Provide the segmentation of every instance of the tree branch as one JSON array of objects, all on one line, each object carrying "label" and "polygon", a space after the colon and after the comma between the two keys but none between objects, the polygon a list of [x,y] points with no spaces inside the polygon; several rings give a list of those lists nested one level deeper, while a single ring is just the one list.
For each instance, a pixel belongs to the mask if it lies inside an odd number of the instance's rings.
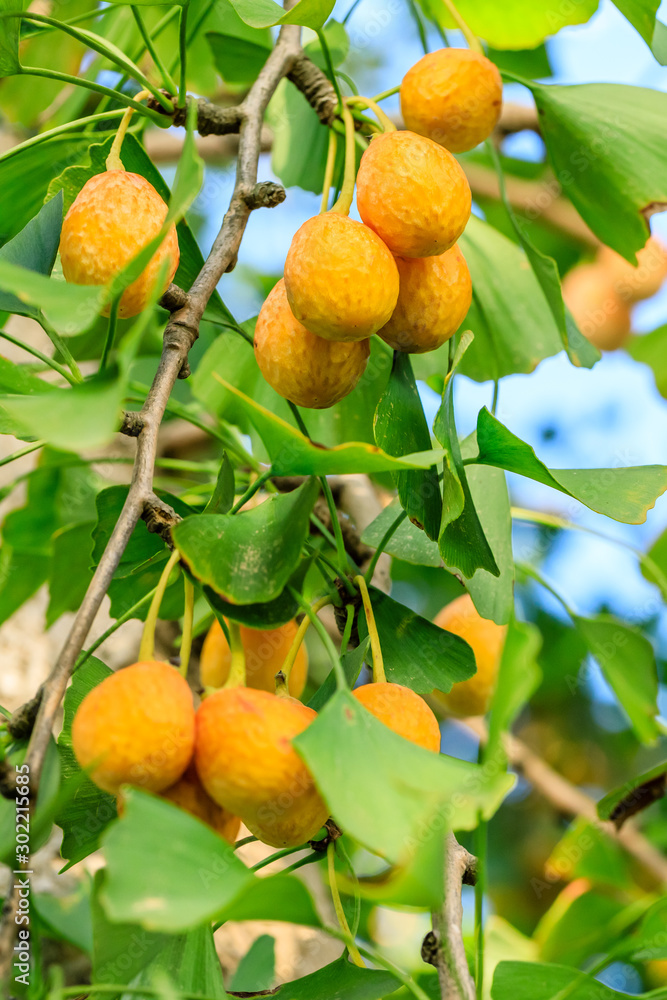
[{"label": "tree branch", "polygon": [[[246,98],[236,111],[241,117],[236,181],[230,204],[210,254],[185,299],[172,315],[164,333],[162,354],[151,388],[139,415],[128,418],[137,433],[137,449],[130,488],[123,508],[60,655],[45,684],[25,760],[30,768],[32,794],[36,792],[54,721],[76,661],[138,520],[155,500],[152,486],[159,428],[176,379],[188,373],[187,356],[198,336],[199,324],[207,304],[221,277],[233,265],[252,208],[268,202],[257,197],[257,174],[263,117],[268,103],[280,80],[291,70],[301,51],[299,26],[288,25],[282,28],[275,46]],[[0,931],[0,981],[7,980],[11,967],[16,926],[14,919],[18,902],[18,889],[6,899]]]},{"label": "tree branch", "polygon": [[422,946],[422,957],[424,961],[435,966],[438,972],[442,1000],[475,1000],[475,986],[469,971],[464,945],[462,927],[463,912],[461,892],[463,884],[474,884],[476,859],[458,843],[452,832],[446,838],[444,902],[440,911],[432,914],[433,931],[427,935]]},{"label": "tree branch", "polygon": [[[596,824],[621,845],[663,886],[667,885],[667,858],[643,836],[632,821],[628,821],[620,830],[616,830],[614,823],[599,820],[595,801],[560,775],[522,741],[508,733],[503,741],[509,761],[539,793],[543,795],[559,812],[572,817],[581,817]],[[468,718],[460,723],[472,730],[484,743],[488,737],[487,725],[482,718]]]}]

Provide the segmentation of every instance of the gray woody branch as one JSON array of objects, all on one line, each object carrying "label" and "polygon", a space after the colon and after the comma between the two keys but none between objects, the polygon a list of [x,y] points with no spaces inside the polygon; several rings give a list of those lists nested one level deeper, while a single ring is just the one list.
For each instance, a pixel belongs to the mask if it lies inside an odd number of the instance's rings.
[{"label": "gray woody branch", "polygon": [[475,883],[476,859],[458,843],[453,834],[449,833],[446,838],[445,853],[444,900],[441,911],[432,914],[433,931],[426,936],[422,948],[422,959],[437,968],[442,1000],[475,1000],[475,986],[468,967],[462,932],[462,885]]},{"label": "gray woody branch", "polygon": [[[136,525],[145,512],[155,506],[153,479],[159,428],[176,378],[187,376],[187,356],[198,336],[200,319],[222,275],[233,266],[251,210],[262,204],[277,204],[275,186],[256,185],[263,117],[269,101],[281,79],[292,70],[301,53],[299,26],[282,26],[275,46],[244,101],[235,110],[240,136],[235,187],[220,230],[209,255],[187,295],[174,297],[171,304],[175,307],[164,333],[162,355],[150,390],[140,413],[129,418],[132,424],[131,434],[137,438],[137,447],[130,488],[124,506],[59,657],[44,685],[25,761],[30,766],[31,787],[36,791],[53,724],[78,656]],[[16,927],[14,919],[18,904],[18,895],[16,891],[5,900],[0,928],[0,981],[7,981],[11,968]]]}]

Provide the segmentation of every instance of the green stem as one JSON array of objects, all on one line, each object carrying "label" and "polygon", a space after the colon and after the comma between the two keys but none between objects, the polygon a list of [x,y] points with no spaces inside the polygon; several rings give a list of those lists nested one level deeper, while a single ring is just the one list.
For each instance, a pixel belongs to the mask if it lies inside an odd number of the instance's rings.
[{"label": "green stem", "polygon": [[242,687],[246,686],[247,677],[246,674],[246,664],[245,651],[242,640],[240,630],[240,624],[230,619],[227,623],[231,656],[229,673],[226,681],[223,685],[224,688]]},{"label": "green stem", "polygon": [[138,7],[131,5],[131,10],[145,46],[155,66],[158,70],[162,78],[165,89],[171,94],[176,93],[176,84],[162,61],[148,32]]},{"label": "green stem", "polygon": [[359,588],[361,594],[371,645],[373,664],[373,683],[386,683],[386,678],[380,641],[369,593],[366,583],[362,575],[356,576],[354,581]]},{"label": "green stem", "polygon": [[266,867],[272,863],[300,851],[306,850],[308,846],[306,843],[295,847],[290,847],[279,850],[266,858],[262,859],[254,865],[250,867],[250,871],[256,872]]},{"label": "green stem", "polygon": [[372,99],[374,103],[377,103],[400,92],[401,85],[397,85],[397,86],[381,92],[373,97]]},{"label": "green stem", "polygon": [[[155,96],[156,100],[168,111],[172,109],[167,98],[152,84],[135,63],[122,53],[118,48],[109,46],[105,39],[86,30],[82,30],[49,16],[27,11],[10,11],[0,15],[0,19],[15,17],[30,21],[49,25],[58,29],[71,36],[116,65],[126,73],[130,74]],[[23,72],[26,68],[20,67],[19,72]],[[78,82],[79,78],[73,78]]]},{"label": "green stem", "polygon": [[335,869],[335,841],[331,840],[327,847],[327,864],[329,885],[335,913],[342,932],[348,940],[348,952],[354,964],[361,968],[366,968],[366,964],[362,958],[349,927],[342,903],[337,883]]},{"label": "green stem", "polygon": [[624,539],[614,537],[584,525],[580,525],[558,516],[516,507],[511,507],[511,515],[513,519],[560,529],[579,531],[592,535],[610,543],[618,545],[633,553],[643,565],[653,576],[657,585],[667,600],[667,578],[660,568],[650,556]]},{"label": "green stem", "polygon": [[539,572],[536,568],[526,563],[515,562],[516,568],[539,583],[545,589],[559,602],[567,614],[572,618],[576,618],[576,614],[561,595],[553,588]]},{"label": "green stem", "polygon": [[191,652],[193,631],[194,605],[195,592],[193,582],[186,573],[183,574],[184,588],[184,610],[183,625],[180,649],[180,659],[181,661],[179,671],[184,678],[187,678]]},{"label": "green stem", "polygon": [[484,939],[483,906],[487,875],[488,823],[478,814],[478,825],[475,831],[474,840],[475,845],[474,852],[477,858],[477,871],[475,887],[475,970],[476,994],[477,1000],[483,1000],[484,960]]},{"label": "green stem", "polygon": [[350,858],[343,842],[343,838],[339,838],[336,842],[336,849],[349,870],[350,880],[354,883],[355,889],[354,899],[355,901],[355,908],[353,922],[350,932],[353,938],[356,938],[359,926],[361,913],[361,899],[358,880]]},{"label": "green stem", "polygon": [[325,627],[309,604],[302,595],[297,592],[294,588],[288,585],[288,589],[293,598],[305,612],[321,639],[331,661],[336,679],[338,690],[346,690],[348,687],[344,671],[337,652],[331,639]]},{"label": "green stem", "polygon": [[121,108],[88,116],[53,128],[28,139],[0,155],[0,164],[23,151],[60,135],[70,133],[72,129],[105,120],[111,120],[121,117],[125,113]]},{"label": "green stem", "polygon": [[355,609],[353,604],[348,604],[346,607],[346,621],[341,641],[341,656],[345,655],[347,651],[351,635],[352,628],[354,620]]},{"label": "green stem", "polygon": [[107,366],[109,358],[113,345],[116,333],[119,302],[119,298],[116,297],[111,304],[105,341],[99,367],[100,372],[104,371]]},{"label": "green stem", "polygon": [[178,96],[178,107],[184,109],[187,90],[186,80],[187,72],[187,24],[188,4],[186,3],[181,9],[179,15],[179,47],[180,69],[180,78]]},{"label": "green stem", "polygon": [[371,582],[377,563],[391,538],[403,522],[408,516],[406,510],[401,510],[399,514],[389,527],[383,536],[373,556],[365,574],[365,579],[367,583]]},{"label": "green stem", "polygon": [[317,34],[322,50],[328,72],[330,78],[336,94],[338,102],[339,113],[343,106],[343,99],[328,45],[324,31],[321,29],[317,29]]},{"label": "green stem", "polygon": [[[38,67],[21,67],[20,74],[51,79],[81,87],[104,95],[142,112],[144,116],[148,117],[156,124],[163,128],[169,127],[169,119],[165,116],[151,110],[138,103],[123,93],[94,82],[57,71]],[[161,104],[165,100],[161,94]]]},{"label": "green stem", "polygon": [[[195,22],[189,21],[190,26],[187,34],[186,45],[191,44],[194,39],[199,35],[201,27],[208,17],[211,11],[215,6],[217,0],[210,0],[205,8],[203,8]],[[170,68],[172,73],[174,73],[179,64],[180,56],[177,54]]]},{"label": "green stem", "polygon": [[262,486],[272,475],[272,469],[270,468],[255,479],[248,487],[243,494],[230,510],[230,514],[236,514],[258,491]]},{"label": "green stem", "polygon": [[16,451],[0,460],[0,468],[45,446],[46,442],[41,440],[40,440],[27,445],[23,448]]},{"label": "green stem", "polygon": [[345,128],[345,149],[343,182],[340,195],[329,211],[348,216],[353,200],[356,175],[356,142],[355,127],[351,112],[346,102],[344,102],[341,111]]},{"label": "green stem", "polygon": [[495,416],[497,411],[498,402],[499,396],[499,391],[500,383],[498,378],[494,382],[493,394],[491,411],[493,416]]},{"label": "green stem", "polygon": [[424,54],[428,54],[429,50],[427,37],[424,25],[419,11],[414,1],[415,0],[409,0],[410,11],[415,22],[420,41]]},{"label": "green stem", "polygon": [[[279,685],[284,689],[285,693],[289,693],[289,682],[290,676],[293,666],[306,633],[311,621],[309,617],[305,616],[298,628],[291,646],[276,678],[283,674]],[[314,602],[312,609],[315,614],[324,607],[331,604],[332,600],[328,595]],[[279,682],[276,681],[277,687]]]},{"label": "green stem", "polygon": [[81,380],[76,378],[68,369],[32,346],[25,343],[5,331],[0,331],[0,337],[20,348],[39,360],[47,366],[58,373],[71,384],[75,384]]},{"label": "green stem", "polygon": [[84,381],[83,376],[78,365],[65,341],[55,329],[51,325],[41,313],[38,321],[44,330],[56,349],[64,359],[72,374],[76,382],[80,383]]},{"label": "green stem", "polygon": [[154,660],[155,652],[155,632],[160,606],[166,590],[172,569],[179,563],[180,553],[176,549],[170,556],[163,570],[152,600],[145,622],[139,652],[139,662]]},{"label": "green stem", "polygon": [[470,49],[480,54],[483,54],[483,49],[477,37],[460,14],[452,0],[441,0],[449,12],[455,23],[464,36]]},{"label": "green stem", "polygon": [[84,651],[80,655],[76,664],[76,669],[80,668],[107,639],[122,625],[127,621],[135,616],[140,609],[153,598],[157,590],[157,586],[147,593],[121,616],[100,636]]},{"label": "green stem", "polygon": [[396,131],[396,127],[388,116],[372,99],[361,96],[347,98],[347,103],[350,107],[359,106],[364,107],[373,112],[378,120],[382,129],[385,133]]},{"label": "green stem", "polygon": [[320,210],[321,214],[327,212],[330,190],[332,185],[336,159],[337,139],[336,133],[332,128],[329,131],[327,157],[326,161]]}]

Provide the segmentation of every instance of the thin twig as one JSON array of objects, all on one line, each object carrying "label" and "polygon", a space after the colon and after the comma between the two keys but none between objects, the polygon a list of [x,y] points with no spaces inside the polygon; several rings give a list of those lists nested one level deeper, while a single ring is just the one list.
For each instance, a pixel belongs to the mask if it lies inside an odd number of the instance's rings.
[{"label": "thin twig", "polygon": [[470,884],[474,880],[475,858],[459,844],[453,834],[449,833],[446,838],[444,902],[440,911],[432,914],[433,932],[426,937],[422,949],[422,956],[425,961],[435,966],[438,972],[442,1000],[475,1000],[475,985],[470,975],[464,946],[462,926],[463,912],[461,891],[464,883]]}]

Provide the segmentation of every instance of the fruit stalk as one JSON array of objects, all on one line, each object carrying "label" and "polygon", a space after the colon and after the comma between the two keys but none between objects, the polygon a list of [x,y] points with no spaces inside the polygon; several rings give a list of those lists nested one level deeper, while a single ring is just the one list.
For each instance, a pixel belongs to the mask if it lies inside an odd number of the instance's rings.
[{"label": "fruit stalk", "polygon": [[342,113],[345,129],[345,154],[344,177],[340,195],[330,211],[341,215],[348,216],[353,201],[356,171],[355,138],[355,130],[354,121],[347,103],[343,102]]},{"label": "fruit stalk", "polygon": [[447,9],[457,26],[464,36],[471,50],[483,54],[483,49],[481,43],[477,37],[460,14],[452,0],[443,0],[444,5]]},{"label": "fruit stalk", "polygon": [[349,954],[354,964],[361,968],[367,967],[353,939],[342,904],[337,884],[335,870],[335,843],[332,839],[327,846],[327,860],[328,876],[333,904],[337,919],[345,939]]},{"label": "fruit stalk", "polygon": [[172,569],[177,565],[180,557],[179,551],[175,550],[171,555],[164,568],[147,614],[142,635],[139,652],[139,661],[150,661],[154,659],[155,637],[155,630],[160,608],[168,583]]},{"label": "fruit stalk", "polygon": [[354,580],[360,591],[364,608],[371,645],[373,664],[373,683],[386,683],[386,678],[379,636],[368,589],[366,582],[363,576],[359,575]]},{"label": "fruit stalk", "polygon": [[361,96],[347,98],[348,105],[353,106],[365,107],[374,113],[381,125],[384,132],[391,132],[397,130],[395,125],[383,110],[379,106],[374,99]]},{"label": "fruit stalk", "polygon": [[[288,694],[290,675],[300,647],[303,641],[308,628],[311,623],[311,619],[306,615],[300,624],[290,649],[285,660],[276,676],[276,693]],[[312,608],[313,613],[317,614],[318,611],[332,603],[330,596],[326,596],[313,603]]]},{"label": "fruit stalk", "polygon": [[184,572],[183,576],[184,588],[184,613],[180,652],[180,673],[185,679],[187,676],[191,652],[195,593],[193,584],[189,577]]}]

